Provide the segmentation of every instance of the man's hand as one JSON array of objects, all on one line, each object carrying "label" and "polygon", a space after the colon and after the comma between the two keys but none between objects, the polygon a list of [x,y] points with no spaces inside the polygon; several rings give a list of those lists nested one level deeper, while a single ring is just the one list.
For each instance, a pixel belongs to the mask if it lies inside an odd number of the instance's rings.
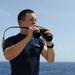
[{"label": "man's hand", "polygon": [[[44,34],[50,34],[52,37],[53,39],[53,35],[48,28],[43,28],[47,31],[44,32]],[[47,44],[51,44],[52,40],[51,41],[47,41],[43,35],[42,37],[45,41]]]},{"label": "man's hand", "polygon": [[38,25],[33,24],[35,25],[30,25],[28,28],[28,35],[26,35],[32,38],[33,37],[33,33],[35,30],[39,30],[40,29],[36,26]]}]

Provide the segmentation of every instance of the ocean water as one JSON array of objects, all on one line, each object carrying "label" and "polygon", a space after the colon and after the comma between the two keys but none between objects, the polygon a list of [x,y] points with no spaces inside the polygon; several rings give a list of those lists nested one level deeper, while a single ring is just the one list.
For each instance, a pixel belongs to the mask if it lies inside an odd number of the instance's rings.
[{"label": "ocean water", "polygon": [[[51,64],[46,62],[41,62],[40,65],[40,74],[38,75],[75,75],[75,62],[56,62]],[[10,75],[10,66],[8,62],[0,62],[0,75]]]}]

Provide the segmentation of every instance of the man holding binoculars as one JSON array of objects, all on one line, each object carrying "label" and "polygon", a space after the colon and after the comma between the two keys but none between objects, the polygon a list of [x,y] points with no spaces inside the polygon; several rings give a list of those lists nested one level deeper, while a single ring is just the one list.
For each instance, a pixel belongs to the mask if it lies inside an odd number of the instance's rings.
[{"label": "man holding binoculars", "polygon": [[[52,34],[49,30],[50,29],[44,28],[43,28],[39,26],[36,25],[36,19],[35,12],[33,10],[29,9],[24,9],[26,10],[22,10],[18,15],[18,23],[20,27],[28,27],[28,29],[20,28],[20,32],[16,35],[10,37],[6,39],[4,45],[3,50],[5,58],[10,62],[11,68],[11,75],[39,75],[39,66],[40,58],[40,54],[49,62],[51,63],[54,62],[55,55],[53,47],[54,47],[54,44],[52,42],[53,35]],[[39,37],[42,36],[42,38]],[[45,44],[46,42],[46,46]]]}]

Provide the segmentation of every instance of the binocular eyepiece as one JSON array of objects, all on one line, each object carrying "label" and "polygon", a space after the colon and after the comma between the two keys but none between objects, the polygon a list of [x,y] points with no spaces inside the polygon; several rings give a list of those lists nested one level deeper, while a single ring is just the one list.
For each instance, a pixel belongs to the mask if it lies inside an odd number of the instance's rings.
[{"label": "binocular eyepiece", "polygon": [[47,41],[51,41],[53,38],[51,34],[47,34],[43,32],[47,31],[43,28],[44,27],[38,26],[40,31],[37,30],[33,32],[33,36],[34,38],[38,38],[42,35]]}]

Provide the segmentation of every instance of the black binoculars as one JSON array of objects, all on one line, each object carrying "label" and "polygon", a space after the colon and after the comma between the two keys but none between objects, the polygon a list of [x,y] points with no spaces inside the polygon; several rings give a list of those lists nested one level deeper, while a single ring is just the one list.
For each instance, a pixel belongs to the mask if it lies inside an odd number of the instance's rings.
[{"label": "black binoculars", "polygon": [[[34,38],[38,38],[42,35],[47,41],[51,41],[53,38],[51,34],[47,34],[43,32],[47,31],[42,27],[40,26],[37,27],[40,29],[33,32],[33,36]],[[40,31],[39,32],[39,30],[40,30]]]}]

